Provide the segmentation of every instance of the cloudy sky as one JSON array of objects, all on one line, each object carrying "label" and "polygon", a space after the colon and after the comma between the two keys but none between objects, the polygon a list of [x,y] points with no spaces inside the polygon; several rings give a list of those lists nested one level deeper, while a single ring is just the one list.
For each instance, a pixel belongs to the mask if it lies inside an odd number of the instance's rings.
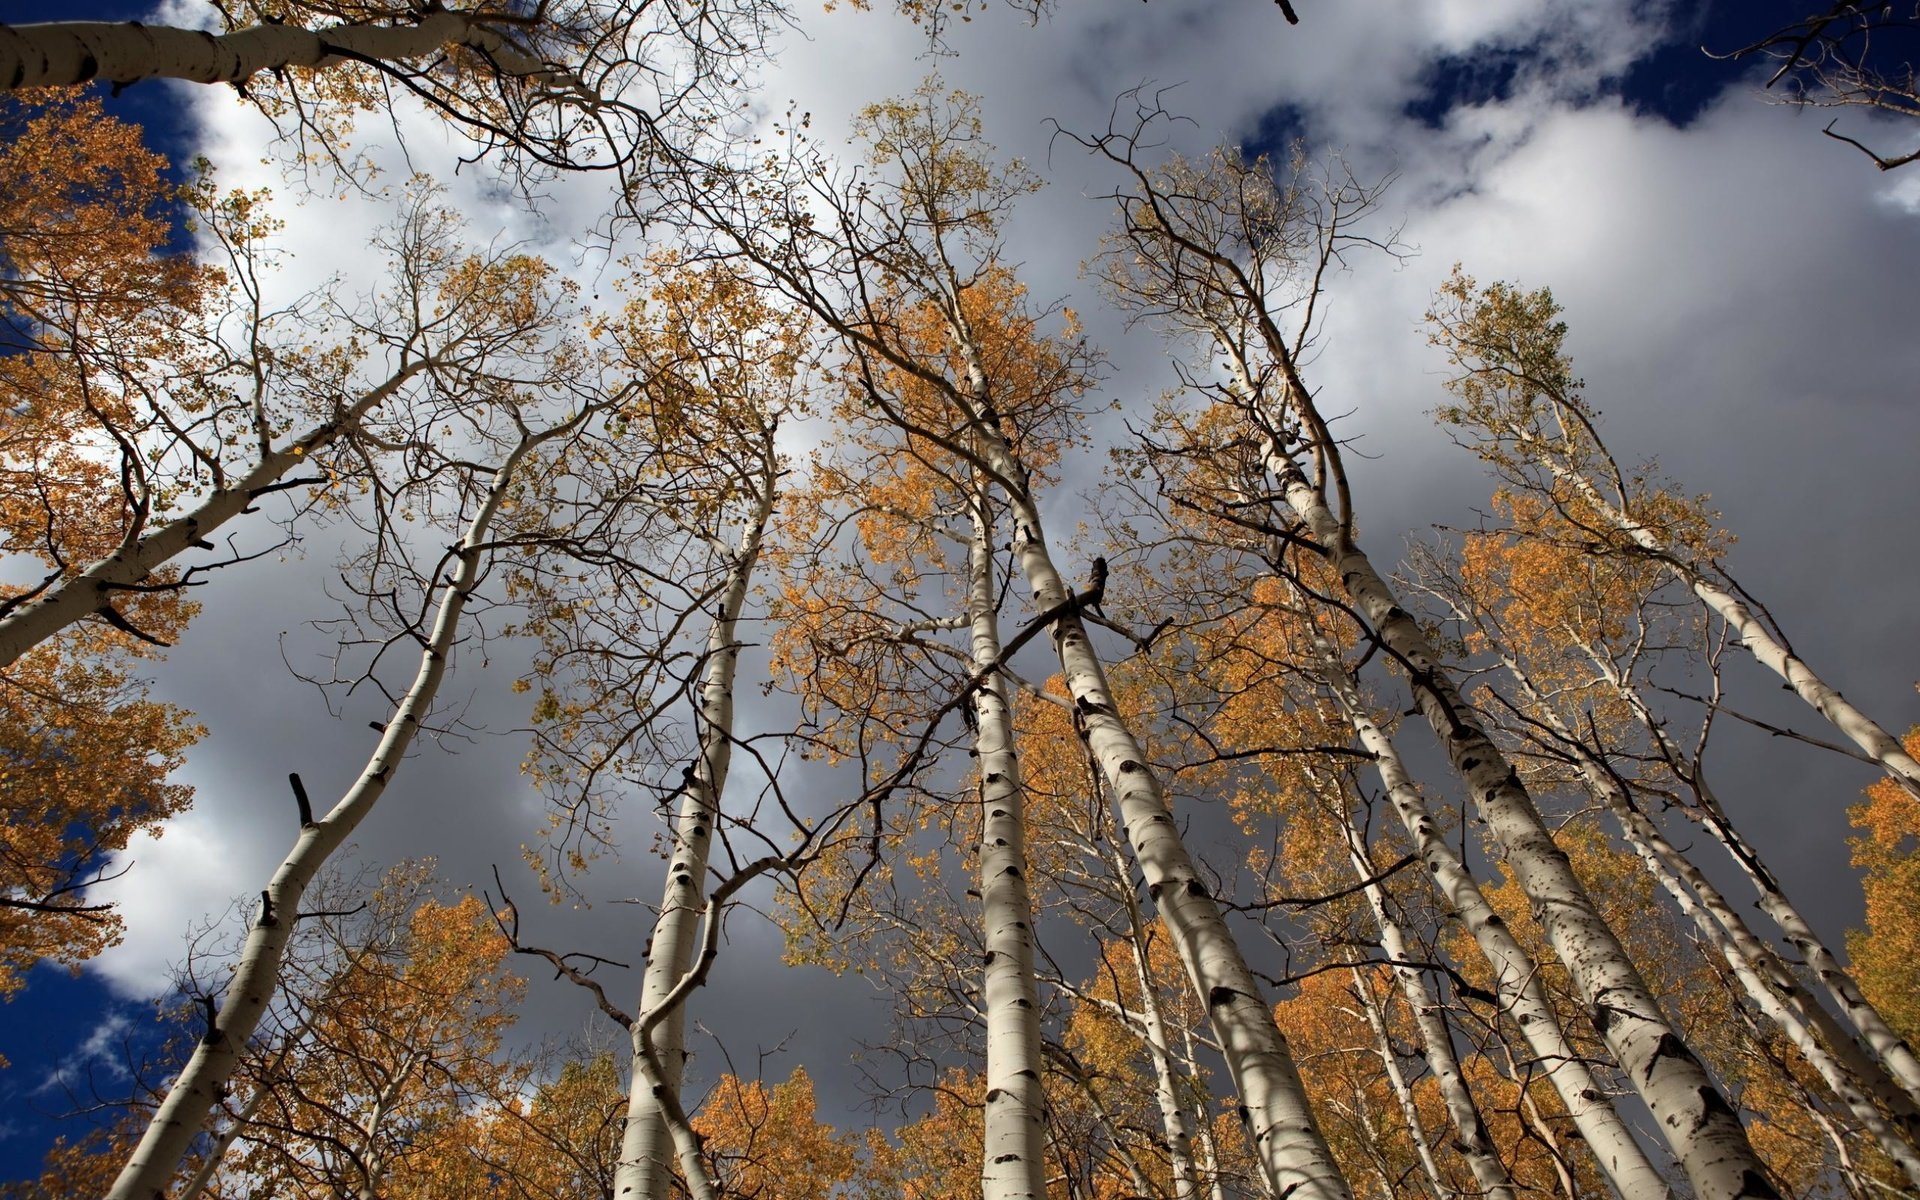
[{"label": "cloudy sky", "polygon": [[[1920,165],[1890,176],[1819,132],[1828,117],[1765,103],[1752,70],[1707,58],[1803,13],[1795,5],[1673,4],[1604,0],[1296,1],[1298,28],[1264,0],[1066,0],[1034,27],[999,9],[956,28],[938,56],[904,20],[803,4],[758,97],[768,113],[796,104],[835,147],[859,106],[910,90],[930,71],[981,96],[989,137],[1049,180],[1010,228],[1010,251],[1033,294],[1072,303],[1109,357],[1100,397],[1136,414],[1175,381],[1153,335],[1123,330],[1078,274],[1108,219],[1114,176],[1053,132],[1103,129],[1119,93],[1146,84],[1187,120],[1172,136],[1188,152],[1223,141],[1269,150],[1294,137],[1343,154],[1364,179],[1395,174],[1382,219],[1416,252],[1404,261],[1360,260],[1332,285],[1330,318],[1309,378],[1356,445],[1356,504],[1374,555],[1385,560],[1436,523],[1467,524],[1490,488],[1477,463],[1432,426],[1444,371],[1419,326],[1429,295],[1457,260],[1481,278],[1551,286],[1567,310],[1571,351],[1620,458],[1652,457],[1689,492],[1710,492],[1740,540],[1729,566],[1779,616],[1803,655],[1891,728],[1916,723],[1914,510],[1920,340],[1912,336],[1912,281],[1920,276]],[[316,690],[289,677],[281,653],[308,667],[321,643],[302,623],[332,615],[333,542],[315,535],[295,554],[227,574],[205,591],[206,612],[154,676],[159,694],[196,711],[211,731],[184,771],[199,799],[160,839],[134,845],[110,894],[125,906],[129,936],[74,979],[45,967],[0,1020],[1,1090],[0,1177],[12,1178],[38,1159],[68,1083],[92,1066],[105,1087],[193,930],[259,890],[295,831],[285,774],[299,770],[316,798],[338,795],[371,750],[376,709],[357,699],[337,722]],[[369,862],[433,853],[454,884],[480,886],[495,863],[533,901],[519,846],[535,834],[540,803],[518,776],[517,652],[464,655],[444,694],[496,735],[421,747],[356,841]],[[850,1051],[885,1028],[886,1005],[865,983],[801,971],[778,976],[779,1011],[765,1009],[779,938],[749,916],[737,921],[698,1017],[740,1062],[785,1040],[770,1075],[805,1061],[842,1119],[857,1120]],[[1857,888],[1845,883],[1846,808],[1871,773],[1727,731],[1719,753],[1723,797],[1834,936],[1857,917]],[[227,90],[141,86],[137,107],[165,111],[232,185],[272,184],[283,198],[288,258],[279,285],[294,291],[332,272],[370,287],[376,204],[299,194],[263,156],[261,125]],[[537,243],[596,283],[596,260],[571,248],[602,202],[595,183],[559,185],[535,218],[509,208],[425,131],[412,143],[413,165],[441,176],[477,233]],[[637,962],[636,909],[612,901],[658,894],[657,862],[639,852],[594,871],[583,912],[526,904],[531,934]],[[589,1006],[563,984],[534,983],[527,1036],[576,1035],[590,1026]],[[1770,685],[1743,676],[1754,712],[1800,721]],[[1105,425],[1068,489],[1093,486],[1117,425]],[[1844,127],[1900,144],[1920,133],[1847,114]],[[1055,503],[1053,529],[1070,531],[1080,513],[1070,494]],[[61,15],[127,16],[127,8],[74,1]],[[609,981],[615,996],[637,992],[638,977]],[[647,814],[627,824],[646,843]]]}]

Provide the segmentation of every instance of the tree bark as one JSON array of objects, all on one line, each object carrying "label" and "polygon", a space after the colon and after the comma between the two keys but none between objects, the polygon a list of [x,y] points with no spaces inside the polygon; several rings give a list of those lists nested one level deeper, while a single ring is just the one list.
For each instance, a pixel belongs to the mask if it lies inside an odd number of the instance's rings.
[{"label": "tree bark", "polygon": [[[1501,651],[1502,663],[1532,710],[1573,754],[1586,791],[1615,817],[1634,852],[1698,930],[1703,941],[1719,950],[1750,999],[1784,1032],[1847,1109],[1916,1188],[1920,1188],[1920,1153],[1916,1153],[1916,1134],[1920,1134],[1920,1115],[1912,1100],[1815,999],[1809,997],[1790,968],[1752,932],[1738,912],[1698,868],[1681,854],[1587,745],[1573,735],[1511,654]],[[1876,1099],[1894,1119],[1890,1122],[1876,1105]]]},{"label": "tree bark", "polygon": [[1196,1200],[1197,1184],[1193,1138],[1185,1105],[1180,1097],[1175,1067],[1150,961],[1147,939],[1148,928],[1122,857],[1102,835],[1103,855],[1129,917],[1130,949],[1141,994],[1141,1030],[1155,1074],[1155,1092],[1167,1144],[1173,1200]]},{"label": "tree bark", "polygon": [[[1083,736],[1112,787],[1122,825],[1153,900],[1213,1025],[1248,1123],[1249,1141],[1273,1194],[1297,1200],[1350,1200],[1350,1192],[1313,1117],[1292,1056],[1229,928],[1188,853],[1146,754],[1118,712],[1103,667],[1048,549],[1038,507],[1023,487],[1008,491],[1015,531],[1013,550],[1039,610],[1060,612],[1051,633]],[[1006,481],[1027,478],[1002,436],[990,430],[981,440],[990,465]],[[988,385],[976,353],[969,352],[969,386],[975,397],[985,397]],[[976,419],[986,407],[975,403]]]},{"label": "tree bark", "polygon": [[1778,1193],[1749,1143],[1734,1111],[1697,1058],[1678,1035],[1553,839],[1519,776],[1467,706],[1420,628],[1289,455],[1270,439],[1266,460],[1287,502],[1323,550],[1347,594],[1406,673],[1413,696],[1532,903],[1557,957],[1565,965],[1601,1036],[1650,1110],[1701,1200],[1776,1200]]},{"label": "tree bark", "polygon": [[1535,1057],[1537,1066],[1559,1096],[1603,1174],[1623,1200],[1668,1200],[1672,1193],[1566,1036],[1540,980],[1538,967],[1491,906],[1427,808],[1389,736],[1374,721],[1344,665],[1331,657],[1331,647],[1320,647],[1324,676],[1363,749],[1371,754],[1387,796],[1443,897],[1468,930],[1493,970],[1497,994]]},{"label": "tree bark", "polygon": [[297,919],[300,900],[324,861],[343,844],[375,805],[399,768],[443,680],[463,610],[478,582],[489,529],[523,459],[541,442],[568,429],[578,421],[522,440],[494,472],[494,481],[452,555],[457,565],[447,583],[414,681],[387,722],[376,749],[357,781],[326,815],[303,828],[291,852],[268,884],[260,913],[248,935],[237,968],[216,1016],[180,1073],[107,1196],[107,1200],[148,1200],[164,1193],[228,1082],[278,986],[280,964]]},{"label": "tree bark", "polygon": [[[679,796],[662,902],[648,951],[639,1012],[641,1018],[657,1011],[692,968],[706,896],[708,860],[729,768],[733,743],[734,689],[739,652],[738,627],[775,501],[774,480],[770,473],[761,479],[756,507],[730,557],[726,584],[708,635],[697,717],[698,753]],[[673,1158],[686,1152],[677,1142],[657,1089],[665,1089],[677,1105],[686,1060],[684,1003],[674,1004],[647,1032],[659,1066],[657,1080],[649,1082],[638,1019],[634,1030],[628,1107],[614,1183],[614,1196],[639,1200],[667,1200],[673,1180]]]},{"label": "tree bark", "polygon": [[997,669],[1001,654],[992,526],[985,479],[979,478],[968,498],[972,527],[969,561],[968,611],[974,669],[987,675],[973,694],[982,821],[978,874],[986,960],[982,992],[987,1037],[982,1178],[984,1200],[1044,1200],[1046,1194],[1040,1032],[1026,854],[1025,791],[1014,743],[1014,729],[1005,679]]},{"label": "tree bark", "polygon": [[1521,433],[1519,443],[1534,451],[1556,480],[1572,485],[1595,510],[1629,537],[1640,548],[1660,561],[1733,630],[1742,645],[1762,664],[1779,675],[1796,694],[1842,732],[1902,786],[1920,797],[1920,766],[1899,741],[1827,683],[1784,644],[1742,600],[1691,561],[1672,550],[1657,533],[1602,496],[1586,476],[1563,462],[1535,436]]},{"label": "tree bark", "polygon": [[[1411,1085],[1406,1078],[1394,1046],[1384,1004],[1373,991],[1364,968],[1357,964],[1350,967],[1353,988],[1375,1041],[1375,1048],[1390,1088],[1395,1096],[1431,1191],[1438,1200],[1447,1200],[1455,1194],[1435,1158]],[[1365,1107],[1365,1096],[1356,1096],[1356,1104]]]},{"label": "tree bark", "polygon": [[64,580],[45,594],[24,602],[0,619],[0,668],[7,667],[32,648],[68,626],[111,606],[115,592],[142,585],[160,567],[203,541],[232,518],[246,511],[258,498],[309,457],[353,428],[361,418],[399,391],[409,379],[433,365],[431,358],[409,362],[334,418],[311,429],[281,449],[267,453],[247,474],[207,496],[193,511],[123,545],[120,550]]},{"label": "tree bark", "polygon": [[[1457,1135],[1457,1148],[1467,1163],[1486,1200],[1517,1200],[1512,1179],[1500,1160],[1461,1071],[1446,1018],[1419,968],[1396,964],[1392,969],[1415,1021],[1428,1064]],[[1391,962],[1401,964],[1410,961],[1409,946],[1400,924],[1389,909],[1384,888],[1372,882],[1363,889],[1381,934],[1381,947]],[[1370,879],[1374,870],[1365,855],[1363,837],[1349,818],[1346,829],[1350,860],[1360,879]]]},{"label": "tree bark", "polygon": [[[1775,922],[1788,942],[1800,951],[1806,963],[1907,1097],[1910,1106],[1920,1106],[1920,1058],[1903,1038],[1890,1027],[1839,960],[1795,906],[1755,850],[1736,829],[1704,777],[1697,761],[1685,769],[1686,781],[1699,797],[1699,807],[1684,806],[1686,814],[1719,841],[1757,890],[1759,907]],[[1634,685],[1603,657],[1588,649],[1589,656],[1617,693],[1627,702],[1663,757],[1677,769],[1688,761]]]}]

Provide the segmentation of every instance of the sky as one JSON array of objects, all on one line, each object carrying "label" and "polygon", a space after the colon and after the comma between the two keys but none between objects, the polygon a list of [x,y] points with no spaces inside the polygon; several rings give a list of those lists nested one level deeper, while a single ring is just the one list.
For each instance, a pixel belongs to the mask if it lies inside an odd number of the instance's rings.
[{"label": "sky", "polygon": [[[1340,152],[1361,178],[1396,177],[1380,215],[1413,252],[1406,259],[1358,259],[1335,281],[1309,380],[1353,443],[1356,504],[1372,555],[1388,562],[1438,524],[1469,525],[1491,488],[1478,463],[1433,426],[1445,366],[1424,341],[1420,314],[1455,261],[1479,277],[1554,288],[1570,326],[1569,350],[1621,459],[1652,458],[1688,492],[1710,494],[1739,539],[1728,566],[1780,618],[1802,655],[1892,729],[1920,722],[1913,661],[1920,568],[1912,555],[1920,341],[1911,336],[1911,281],[1920,275],[1920,166],[1883,176],[1855,151],[1819,135],[1829,116],[1768,103],[1752,67],[1710,59],[1802,14],[1793,4],[1667,4],[1621,0],[1404,0],[1363,5],[1296,0],[1297,28],[1262,0],[1065,0],[1035,26],[997,9],[953,30],[946,54],[928,55],[918,31],[889,13],[823,12],[805,0],[756,98],[763,111],[808,110],[824,142],[839,147],[859,106],[911,90],[929,70],[981,97],[988,137],[1048,180],[1009,226],[1010,255],[1034,295],[1071,304],[1107,357],[1097,399],[1116,401],[1048,506],[1055,533],[1073,531],[1125,418],[1176,383],[1158,337],[1120,324],[1079,274],[1108,219],[1115,177],[1054,132],[1104,129],[1119,93],[1145,84],[1185,119],[1172,136],[1189,153],[1224,141],[1260,153],[1301,138],[1317,153]],[[325,642],[304,623],[332,616],[337,544],[321,531],[287,555],[226,574],[204,592],[206,611],[152,676],[158,696],[192,709],[211,731],[182,772],[197,802],[160,837],[131,846],[107,895],[124,905],[127,939],[74,974],[44,966],[0,1016],[0,1180],[30,1172],[90,1069],[105,1091],[124,1084],[123,1047],[135,1053],[191,931],[233,917],[235,899],[257,893],[295,831],[285,775],[298,770],[316,799],[339,794],[371,750],[377,706],[355,696],[340,719],[282,663],[311,667]],[[422,746],[355,841],[365,862],[433,854],[453,886],[483,887],[500,867],[536,939],[637,962],[633,899],[658,895],[660,863],[641,851],[598,866],[582,887],[591,909],[547,909],[520,861],[541,806],[518,772],[524,711],[507,687],[524,669],[524,650],[504,641],[458,660],[446,693],[484,733]],[[806,1062],[831,1118],[859,1124],[856,1043],[885,1036],[887,1004],[868,982],[777,967],[778,932],[742,913],[701,1002],[694,1074],[710,1078],[722,1043],[738,1062],[777,1046],[771,1076]],[[1859,914],[1847,868],[1845,808],[1873,776],[1864,768],[1728,728],[1716,762],[1722,799],[1834,940]],[[280,285],[293,293],[330,274],[367,287],[377,203],[301,195],[266,154],[260,123],[228,90],[143,84],[116,101],[169,148],[206,153],[229,184],[275,186],[288,223]],[[425,128],[412,137],[412,164],[439,176],[480,237],[537,245],[597,287],[603,260],[575,248],[603,199],[596,181],[557,184],[534,217],[511,208]],[[536,977],[521,1032],[528,1039],[581,1036],[596,1020],[584,995]],[[0,5],[6,20],[129,16],[127,7],[73,2]],[[1772,684],[1736,668],[1743,699],[1759,716],[1806,723]],[[1899,143],[1920,134],[1849,112],[1842,128]],[[646,845],[651,814],[624,814],[632,845]],[[608,988],[631,1001],[639,977],[614,974]]]}]

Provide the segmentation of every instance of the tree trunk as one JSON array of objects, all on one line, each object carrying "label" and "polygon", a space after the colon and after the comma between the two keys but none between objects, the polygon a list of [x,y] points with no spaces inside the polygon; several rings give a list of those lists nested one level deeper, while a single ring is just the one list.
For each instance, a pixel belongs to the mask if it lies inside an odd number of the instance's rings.
[{"label": "tree trunk", "polygon": [[[1446,1200],[1455,1195],[1434,1156],[1412,1088],[1405,1076],[1395,1051],[1384,1005],[1373,991],[1364,969],[1357,964],[1350,968],[1354,991],[1374,1037],[1376,1052],[1381,1061],[1384,1074],[1400,1108],[1429,1186],[1437,1200]],[[1364,1105],[1365,1096],[1356,1096],[1356,1103]]]},{"label": "tree trunk", "polygon": [[1557,1093],[1604,1175],[1624,1200],[1667,1200],[1671,1191],[1589,1071],[1584,1060],[1567,1037],[1539,979],[1539,969],[1488,901],[1426,807],[1393,743],[1365,707],[1352,677],[1324,643],[1320,648],[1323,675],[1363,748],[1371,754],[1385,792],[1443,897],[1468,930],[1493,970],[1497,994],[1535,1057],[1537,1067]]},{"label": "tree trunk", "polygon": [[1900,784],[1920,797],[1920,766],[1897,739],[1841,695],[1792,652],[1746,604],[1705,571],[1673,551],[1657,533],[1605,499],[1584,475],[1570,468],[1549,449],[1543,449],[1537,438],[1523,436],[1520,443],[1534,450],[1556,479],[1571,484],[1601,515],[1665,565],[1735,632],[1743,646],[1762,664],[1780,676],[1793,691],[1843,733]]},{"label": "tree trunk", "polygon": [[59,583],[51,591],[22,603],[0,618],[0,669],[8,666],[25,653],[68,626],[110,606],[116,592],[142,584],[162,565],[208,539],[215,530],[246,510],[290,471],[352,428],[371,410],[392,396],[410,379],[433,364],[424,358],[404,366],[331,420],[317,426],[279,450],[268,453],[247,474],[207,496],[193,511],[123,545],[120,550]]},{"label": "tree trunk", "polygon": [[[1697,761],[1686,769],[1687,782],[1699,795],[1700,808],[1686,807],[1684,811],[1718,840],[1758,891],[1758,905],[1780,929],[1788,942],[1800,951],[1810,969],[1907,1096],[1909,1105],[1920,1105],[1920,1056],[1889,1026],[1838,959],[1800,913],[1751,845],[1740,835],[1706,781]],[[1611,663],[1589,649],[1589,655],[1619,695],[1627,701],[1665,759],[1677,767],[1689,761],[1633,685]]]},{"label": "tree trunk", "polygon": [[1533,905],[1557,957],[1565,965],[1602,1038],[1651,1112],[1701,1200],[1775,1200],[1778,1196],[1731,1106],[1669,1021],[1553,839],[1519,776],[1465,703],[1424,634],[1291,457],[1273,440],[1265,456],[1288,504],[1308,528],[1342,582],[1343,589],[1407,675],[1413,696]]},{"label": "tree trunk", "polygon": [[1121,856],[1107,841],[1103,846],[1105,861],[1124,900],[1132,933],[1131,948],[1142,1005],[1142,1034],[1155,1074],[1155,1092],[1167,1143],[1173,1200],[1196,1200],[1197,1184],[1192,1133],[1188,1126],[1187,1111],[1180,1097],[1175,1068],[1166,1033],[1166,1026],[1155,987],[1146,938],[1148,928]]},{"label": "tree trunk", "polygon": [[288,856],[270,882],[219,1012],[171,1087],[106,1200],[147,1200],[164,1194],[185,1155],[206,1124],[211,1109],[225,1089],[277,987],[281,960],[296,922],[300,900],[320,867],[365,818],[397,772],[443,679],[465,605],[478,582],[488,531],[523,459],[540,443],[578,422],[523,439],[494,472],[494,481],[452,555],[457,565],[448,580],[415,679],[389,719],[375,751],[357,781],[325,816],[305,826]]},{"label": "tree trunk", "polygon": [[1249,1143],[1273,1194],[1295,1200],[1352,1200],[1350,1192],[1313,1117],[1290,1052],[1232,934],[1189,855],[1146,754],[1117,710],[1102,666],[1068,588],[1053,563],[1038,508],[1023,481],[1029,477],[989,417],[988,382],[977,349],[964,343],[969,401],[984,457],[1006,484],[1014,528],[1013,549],[1039,611],[1060,613],[1050,630],[1083,736],[1112,788],[1124,830],[1152,899],[1211,1021],[1247,1120]]},{"label": "tree trunk", "polygon": [[481,19],[470,14],[434,9],[405,24],[353,23],[312,30],[284,24],[259,25],[224,34],[130,22],[76,21],[0,26],[0,90],[80,85],[97,79],[124,85],[151,78],[170,78],[205,84],[238,84],[260,72],[296,67],[325,68],[351,62],[395,63],[423,59],[455,44],[475,50],[505,76],[535,77],[558,76]]},{"label": "tree trunk", "polygon": [[973,695],[982,821],[978,865],[985,958],[982,992],[987,1036],[982,1181],[984,1200],[1044,1200],[1046,1194],[1039,1020],[1026,855],[1025,791],[1014,745],[1013,721],[1004,678],[997,669],[1001,653],[992,525],[984,479],[978,479],[968,500],[973,529],[969,553],[970,584],[968,598],[973,665],[986,676]]},{"label": "tree trunk", "polygon": [[677,1105],[686,1059],[684,1003],[675,1004],[647,1032],[658,1063],[658,1080],[648,1083],[639,1020],[656,1011],[692,968],[701,917],[705,910],[708,860],[730,764],[733,741],[734,685],[740,647],[737,631],[775,501],[774,479],[762,477],[755,510],[730,557],[726,584],[708,635],[696,722],[699,752],[679,796],[661,907],[650,942],[633,1040],[628,1105],[613,1193],[624,1200],[667,1200],[673,1183],[673,1158],[686,1152],[677,1143],[656,1088],[663,1088]]},{"label": "tree trunk", "polygon": [[[1736,910],[1696,866],[1677,850],[1590,748],[1573,734],[1537,690],[1516,659],[1502,651],[1501,660],[1535,714],[1574,755],[1585,789],[1618,820],[1630,846],[1699,932],[1703,941],[1719,950],[1748,996],[1789,1038],[1840,1101],[1916,1188],[1920,1188],[1920,1156],[1914,1147],[1920,1119],[1911,1100],[1814,999],[1807,995],[1790,968],[1750,930]],[[1894,1118],[1891,1124],[1876,1106],[1874,1096]]]},{"label": "tree trunk", "polygon": [[[1457,1135],[1457,1147],[1487,1200],[1516,1200],[1511,1178],[1500,1160],[1461,1071],[1446,1019],[1420,968],[1396,965],[1392,968],[1420,1034],[1425,1057]],[[1380,931],[1382,949],[1395,964],[1410,962],[1407,940],[1397,919],[1390,913],[1384,888],[1374,882],[1363,889]],[[1369,879],[1374,871],[1364,852],[1364,841],[1349,817],[1346,830],[1350,860],[1360,879]]]}]

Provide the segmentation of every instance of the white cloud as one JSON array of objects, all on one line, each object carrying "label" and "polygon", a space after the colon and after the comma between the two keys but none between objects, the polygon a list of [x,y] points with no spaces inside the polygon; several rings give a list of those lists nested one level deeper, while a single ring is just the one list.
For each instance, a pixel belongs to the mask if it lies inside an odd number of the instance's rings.
[{"label": "white cloud", "polygon": [[221,797],[202,788],[195,808],[169,824],[160,836],[138,835],[108,868],[117,877],[90,890],[89,898],[115,902],[126,926],[123,939],[88,965],[119,994],[128,998],[149,998],[165,991],[185,959],[188,933],[229,908],[251,880],[264,880],[262,847],[232,836],[227,830],[246,827],[223,819]]},{"label": "white cloud", "polygon": [[47,1073],[30,1094],[37,1096],[72,1089],[90,1074],[116,1081],[130,1079],[131,1072],[121,1053],[123,1040],[132,1029],[132,1020],[122,1012],[109,1012],[80,1043],[67,1053],[58,1067]]}]

